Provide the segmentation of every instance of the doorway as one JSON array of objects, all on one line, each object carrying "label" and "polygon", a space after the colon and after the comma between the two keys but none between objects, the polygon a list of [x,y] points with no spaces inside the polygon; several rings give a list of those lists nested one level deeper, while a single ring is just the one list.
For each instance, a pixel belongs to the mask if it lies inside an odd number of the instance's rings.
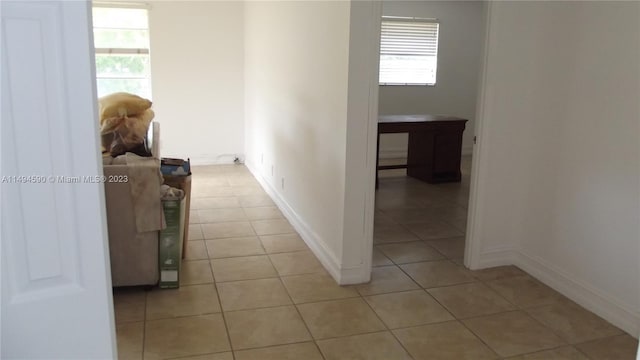
[{"label": "doorway", "polygon": [[[464,266],[468,208],[469,202],[476,109],[480,75],[483,38],[485,27],[486,2],[448,2],[444,1],[422,2],[383,2],[382,16],[401,17],[415,17],[438,23],[437,46],[437,73],[433,84],[423,85],[379,85],[379,115],[435,114],[456,116],[469,120],[463,133],[461,167],[462,178],[460,182],[432,184],[407,176],[406,169],[379,170],[379,186],[375,196],[374,243],[372,264],[375,273],[376,267],[395,266],[402,268],[408,264],[427,262],[445,267]],[[394,165],[406,163],[407,145],[407,134],[383,134],[380,140],[379,165]]]}]

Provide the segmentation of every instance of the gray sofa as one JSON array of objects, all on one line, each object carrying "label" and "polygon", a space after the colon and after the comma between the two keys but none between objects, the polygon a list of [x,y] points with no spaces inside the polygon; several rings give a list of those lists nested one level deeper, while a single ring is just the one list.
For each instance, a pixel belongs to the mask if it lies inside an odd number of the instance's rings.
[{"label": "gray sofa", "polygon": [[106,159],[102,169],[106,178],[105,187],[109,245],[111,264],[112,286],[156,285],[159,279],[158,252],[158,232],[164,225],[164,219],[161,208],[159,187],[162,183],[159,166],[158,141],[159,125],[154,122],[150,133],[154,147],[153,158],[137,159],[133,161],[126,161],[136,158],[123,155],[118,158],[110,160]]}]

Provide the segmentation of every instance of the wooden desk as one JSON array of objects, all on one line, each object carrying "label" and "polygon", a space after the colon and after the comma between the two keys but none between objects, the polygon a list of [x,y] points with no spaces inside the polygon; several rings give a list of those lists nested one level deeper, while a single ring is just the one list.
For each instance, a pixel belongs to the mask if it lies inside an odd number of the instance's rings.
[{"label": "wooden desk", "polygon": [[[453,182],[459,182],[461,178],[460,166],[462,143],[462,135],[465,128],[466,119],[449,116],[433,115],[380,115],[378,121],[376,188],[378,184],[378,170],[407,168],[407,175],[430,183]],[[379,154],[380,136],[384,133],[409,133],[407,163],[403,165],[379,166]]]}]

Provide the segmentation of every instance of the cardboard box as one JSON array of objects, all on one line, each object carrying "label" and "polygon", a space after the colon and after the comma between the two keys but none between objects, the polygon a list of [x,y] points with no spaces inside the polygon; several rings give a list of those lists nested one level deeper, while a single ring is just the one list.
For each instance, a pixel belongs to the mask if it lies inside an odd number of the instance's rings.
[{"label": "cardboard box", "polygon": [[185,218],[185,211],[186,203],[184,195],[181,199],[175,200],[162,200],[166,224],[166,228],[159,232],[159,266],[160,276],[159,287],[164,288],[175,288],[179,287],[183,243],[187,242],[184,238]]},{"label": "cardboard box", "polygon": [[185,214],[184,239],[182,253],[182,258],[185,258],[186,255],[188,236],[190,212],[191,185],[192,177],[191,175],[185,176],[176,176],[164,175],[164,183],[169,186],[183,190],[185,194]]},{"label": "cardboard box", "polygon": [[163,175],[176,176],[186,176],[191,174],[190,165],[190,159],[185,160],[181,159],[169,158],[161,158],[161,171]]}]

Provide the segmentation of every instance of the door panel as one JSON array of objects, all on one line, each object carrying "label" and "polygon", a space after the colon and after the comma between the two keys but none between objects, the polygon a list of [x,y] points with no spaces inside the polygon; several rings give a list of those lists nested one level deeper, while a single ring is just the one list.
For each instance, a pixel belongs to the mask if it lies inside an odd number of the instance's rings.
[{"label": "door panel", "polygon": [[96,102],[90,10],[90,3],[81,1],[2,1],[2,118],[1,131],[2,263],[2,358],[115,358],[115,337],[105,217],[103,184],[84,182],[83,177],[103,174],[99,157]]}]

